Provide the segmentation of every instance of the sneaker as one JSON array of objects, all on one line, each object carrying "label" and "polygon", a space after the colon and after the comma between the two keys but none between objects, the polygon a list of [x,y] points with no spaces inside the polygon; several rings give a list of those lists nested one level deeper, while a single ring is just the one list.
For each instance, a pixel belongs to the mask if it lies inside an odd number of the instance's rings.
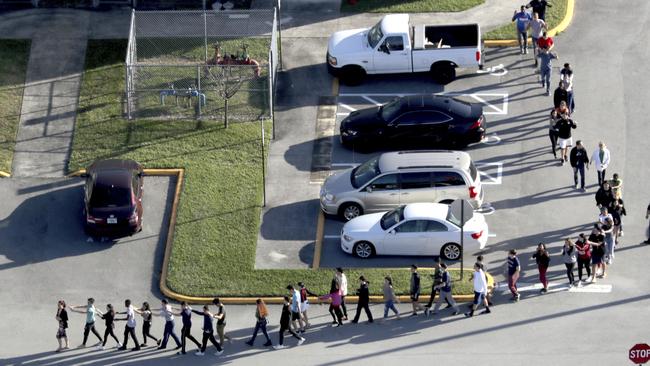
[{"label": "sneaker", "polygon": [[178,355],[184,355],[187,353],[183,351],[179,351],[175,354]]},{"label": "sneaker", "polygon": [[579,189],[579,184],[576,183],[575,185],[575,189]]},{"label": "sneaker", "polygon": [[305,329],[307,329],[311,327],[311,325],[308,321],[305,325]]},{"label": "sneaker", "polygon": [[342,321],[341,323],[336,323],[338,324],[334,327],[339,327],[343,325]]},{"label": "sneaker", "polygon": [[456,311],[453,311],[452,315],[458,315],[459,311],[455,310]]},{"label": "sneaker", "polygon": [[117,349],[121,351],[127,350],[126,349],[126,347],[124,346],[122,346]]},{"label": "sneaker", "polygon": [[348,321],[348,317],[346,316],[344,316],[343,319],[344,321]]},{"label": "sneaker", "polygon": [[413,317],[419,315],[415,312],[414,312],[409,316]]},{"label": "sneaker", "polygon": [[271,341],[267,341],[264,345],[266,347],[273,346],[272,342]]},{"label": "sneaker", "polygon": [[145,343],[143,343],[139,346],[142,347],[146,347],[149,346]]},{"label": "sneaker", "polygon": [[250,340],[245,342],[248,346],[253,346],[253,341],[252,343]]},{"label": "sneaker", "polygon": [[99,346],[103,344],[103,342],[101,341],[98,342],[93,345],[95,346]]},{"label": "sneaker", "polygon": [[596,283],[597,281],[596,277],[593,277],[590,282],[592,283]]},{"label": "sneaker", "polygon": [[97,346],[97,350],[103,350],[106,348],[104,346],[100,345],[101,346]]},{"label": "sneaker", "polygon": [[650,239],[646,240],[643,242],[646,244],[650,244]]},{"label": "sneaker", "polygon": [[469,312],[466,313],[464,313],[464,316],[467,317],[471,317],[474,315]]},{"label": "sneaker", "polygon": [[137,346],[133,348],[132,347],[131,351],[137,351],[141,350],[141,347]]},{"label": "sneaker", "polygon": [[301,337],[297,344],[298,344],[298,346],[302,345],[305,341],[306,339],[303,337]]},{"label": "sneaker", "polygon": [[274,349],[278,350],[282,349],[286,349],[288,347],[285,345],[277,345],[273,347]]},{"label": "sneaker", "polygon": [[159,340],[156,341],[157,346],[160,346],[161,342],[160,338]]},{"label": "sneaker", "polygon": [[196,351],[195,354],[197,356],[204,356],[205,354],[205,353],[200,351]]},{"label": "sneaker", "polygon": [[336,325],[339,323],[336,321],[334,321],[330,324],[332,325]]},{"label": "sneaker", "polygon": [[426,309],[425,307],[424,313],[426,317],[429,317],[431,313],[430,310],[431,309],[427,307]]},{"label": "sneaker", "polygon": [[481,314],[489,314],[492,312],[488,309],[487,309],[483,311],[482,310]]},{"label": "sneaker", "polygon": [[223,348],[222,350],[217,351],[214,353],[217,357],[218,356],[224,353]]},{"label": "sneaker", "polygon": [[352,320],[351,322],[352,324],[356,324],[359,322],[356,320]]},{"label": "sneaker", "polygon": [[564,161],[567,162],[568,162],[568,156],[564,156]]},{"label": "sneaker", "polygon": [[84,348],[87,346],[85,344],[81,344],[76,348]]},{"label": "sneaker", "polygon": [[619,236],[622,237],[624,236],[624,232],[622,230],[619,232]]}]

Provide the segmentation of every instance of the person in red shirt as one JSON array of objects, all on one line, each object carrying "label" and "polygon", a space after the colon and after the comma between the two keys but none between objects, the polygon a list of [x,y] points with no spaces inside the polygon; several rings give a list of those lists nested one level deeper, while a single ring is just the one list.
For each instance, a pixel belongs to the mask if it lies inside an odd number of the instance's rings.
[{"label": "person in red shirt", "polygon": [[577,250],[578,256],[577,260],[578,264],[578,270],[579,284],[581,284],[583,271],[583,267],[585,268],[587,276],[587,281],[589,281],[591,276],[591,270],[590,266],[591,258],[591,243],[587,239],[584,234],[580,233],[578,240],[574,243]]},{"label": "person in red shirt", "polygon": [[545,49],[550,51],[554,47],[554,43],[553,39],[549,36],[548,37],[547,31],[544,31],[542,37],[537,40],[537,46],[541,49]]}]

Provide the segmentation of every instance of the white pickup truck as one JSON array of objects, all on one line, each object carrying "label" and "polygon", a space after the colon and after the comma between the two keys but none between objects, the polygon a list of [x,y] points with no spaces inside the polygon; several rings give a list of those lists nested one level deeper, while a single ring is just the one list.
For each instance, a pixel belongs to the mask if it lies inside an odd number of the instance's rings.
[{"label": "white pickup truck", "polygon": [[441,84],[446,84],[454,80],[456,75],[456,68],[482,67],[482,44],[479,24],[473,24],[432,26],[424,25],[409,25],[409,14],[392,14],[386,16],[372,28],[366,28],[340,31],[331,35],[328,45],[327,62],[329,72],[334,75],[340,77],[343,82],[349,85],[359,85],[367,74],[410,73],[417,72],[430,72],[434,80]]}]

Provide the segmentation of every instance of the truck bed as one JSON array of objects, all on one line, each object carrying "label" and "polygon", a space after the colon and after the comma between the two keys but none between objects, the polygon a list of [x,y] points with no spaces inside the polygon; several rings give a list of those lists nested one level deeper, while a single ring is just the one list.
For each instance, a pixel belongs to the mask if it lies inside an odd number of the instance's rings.
[{"label": "truck bed", "polygon": [[477,47],[479,44],[478,33],[478,24],[467,24],[465,25],[455,25],[433,26],[417,25],[413,27],[412,36],[413,51],[422,50],[428,50],[440,48],[471,47]]}]

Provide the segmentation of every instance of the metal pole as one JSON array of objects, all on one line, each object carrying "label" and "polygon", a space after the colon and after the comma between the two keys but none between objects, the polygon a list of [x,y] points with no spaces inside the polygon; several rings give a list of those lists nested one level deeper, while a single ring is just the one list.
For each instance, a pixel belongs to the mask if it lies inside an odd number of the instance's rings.
[{"label": "metal pole", "polygon": [[204,62],[208,63],[207,62],[208,58],[208,52],[207,33],[207,13],[205,9],[205,0],[204,1],[204,41],[205,57]]},{"label": "metal pole", "polygon": [[281,27],[282,29],[281,20],[281,0],[277,0],[277,19],[278,41],[278,51],[279,67],[281,71],[283,67],[282,60],[282,47],[281,42],[282,44]]},{"label": "metal pole", "polygon": [[197,94],[198,114],[199,119],[201,115],[201,66],[197,65]]},{"label": "metal pole", "polygon": [[461,220],[460,241],[461,251],[460,260],[461,274],[460,278],[462,282],[464,275],[464,228],[463,230],[465,221],[464,223],[465,218],[464,213],[464,204],[462,204],[461,207]]},{"label": "metal pole", "polygon": [[268,90],[269,94],[269,112],[271,117],[272,125],[272,134],[271,138],[275,141],[275,126],[274,99],[274,95],[275,85],[274,80],[275,68],[273,64],[273,60],[272,51],[270,51],[268,69],[269,67],[269,83],[268,81],[269,86]]},{"label": "metal pole", "polygon": [[265,138],[264,119],[260,119],[261,129],[261,143],[262,141],[261,147],[262,163],[263,185],[263,207],[267,206],[266,205],[266,190],[265,169],[265,152],[264,148],[265,142]]}]

